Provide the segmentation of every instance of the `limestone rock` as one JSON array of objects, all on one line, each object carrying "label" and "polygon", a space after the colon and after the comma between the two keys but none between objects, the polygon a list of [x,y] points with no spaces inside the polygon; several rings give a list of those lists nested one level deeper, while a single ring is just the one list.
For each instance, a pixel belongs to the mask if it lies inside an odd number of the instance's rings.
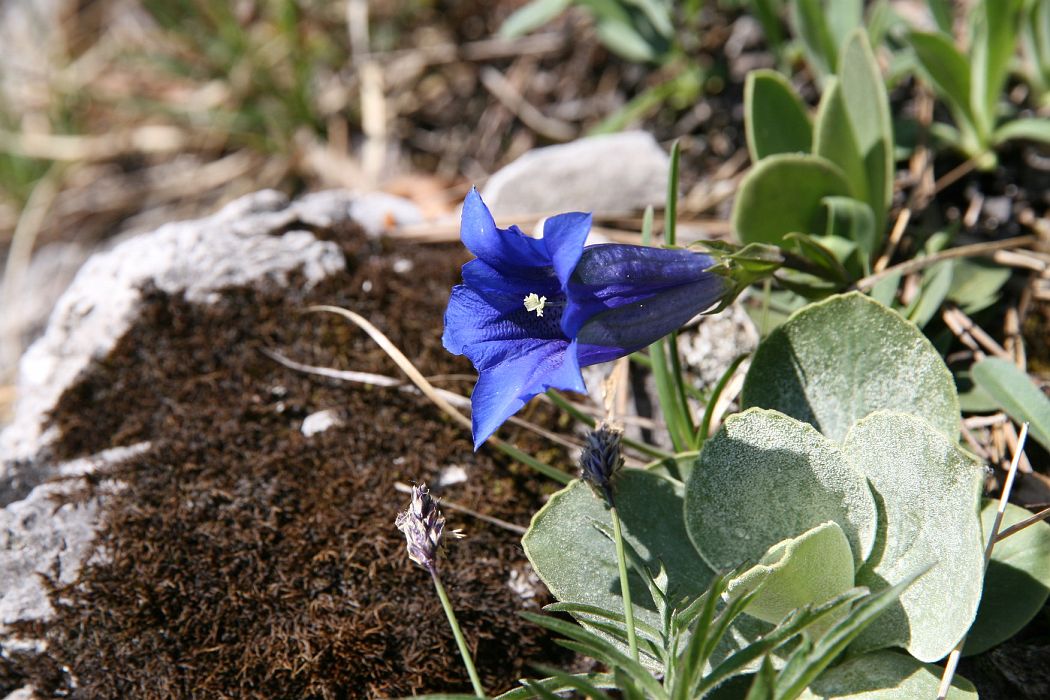
[{"label": "limestone rock", "polygon": [[525,154],[490,177],[482,192],[483,199],[495,216],[585,211],[600,213],[625,213],[665,202],[669,164],[669,157],[651,135],[645,132],[636,131],[587,138],[565,144],[536,149]]}]

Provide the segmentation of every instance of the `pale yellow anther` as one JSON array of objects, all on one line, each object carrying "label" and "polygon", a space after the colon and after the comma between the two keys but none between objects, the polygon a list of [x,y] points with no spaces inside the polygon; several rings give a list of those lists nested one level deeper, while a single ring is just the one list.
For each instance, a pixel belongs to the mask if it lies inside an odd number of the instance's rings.
[{"label": "pale yellow anther", "polygon": [[546,301],[546,296],[539,296],[535,293],[531,293],[524,298],[524,306],[528,312],[535,312],[538,318],[543,316],[543,311]]}]

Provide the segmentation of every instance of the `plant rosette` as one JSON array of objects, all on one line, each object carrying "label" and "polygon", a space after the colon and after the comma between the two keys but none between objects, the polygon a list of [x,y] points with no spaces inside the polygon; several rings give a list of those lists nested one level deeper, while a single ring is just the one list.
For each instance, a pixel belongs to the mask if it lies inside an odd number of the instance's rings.
[{"label": "plant rosette", "polygon": [[[814,696],[932,698],[940,672],[926,665],[944,658],[969,631],[982,604],[984,534],[979,510],[984,468],[958,445],[959,407],[953,377],[934,348],[913,323],[860,293],[849,293],[803,308],[777,329],[759,346],[743,387],[744,412],[728,417],[720,431],[706,441],[685,483],[651,471],[625,470],[613,482],[626,541],[648,568],[666,576],[669,601],[700,595],[716,575],[753,561],[730,580],[724,596],[727,603],[745,594],[754,594],[727,646],[741,649],[797,609],[820,604],[859,585],[878,592],[920,574],[898,599],[851,643],[847,661],[824,671],[810,686]],[[601,529],[608,516],[600,499],[578,481],[553,496],[535,518],[522,543],[536,570],[558,600],[622,611],[613,545]],[[1028,584],[1017,592],[1027,600],[1033,592],[1045,600],[1047,572],[1041,562],[1004,547],[1009,563],[989,569],[989,576],[1007,566]],[[1014,635],[1030,618],[1032,605],[1018,599],[1019,613],[999,616],[1007,628],[997,625],[980,645],[981,649]],[[638,579],[634,619],[651,627],[659,627],[658,608]],[[977,697],[969,683],[960,678],[950,697]],[[806,631],[807,638],[834,623],[833,619]],[[1000,589],[995,606],[1013,605]],[[727,648],[710,659],[713,665],[734,650]],[[1038,529],[1038,547],[1050,545]]]}]

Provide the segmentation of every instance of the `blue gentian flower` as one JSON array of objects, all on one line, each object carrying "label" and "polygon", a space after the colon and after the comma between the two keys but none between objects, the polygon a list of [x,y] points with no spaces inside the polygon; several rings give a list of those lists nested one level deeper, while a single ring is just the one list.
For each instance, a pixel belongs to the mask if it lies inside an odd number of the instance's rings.
[{"label": "blue gentian flower", "polygon": [[583,247],[591,225],[591,214],[565,213],[546,219],[542,240],[526,236],[517,226],[499,230],[477,191],[472,189],[463,204],[461,240],[477,258],[463,266],[463,284],[454,286],[446,313],[443,345],[451,352],[468,356],[480,375],[471,398],[475,450],[501,425],[536,395],[550,388],[586,392],[580,367],[620,358],[654,342],[718,301],[731,289],[725,278],[708,271],[716,263],[710,256],[685,250],[614,244]]}]

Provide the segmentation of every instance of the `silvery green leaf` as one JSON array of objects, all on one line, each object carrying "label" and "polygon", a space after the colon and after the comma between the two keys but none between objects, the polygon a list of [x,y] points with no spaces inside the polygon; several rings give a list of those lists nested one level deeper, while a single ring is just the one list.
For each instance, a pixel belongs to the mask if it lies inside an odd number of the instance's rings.
[{"label": "silvery green leaf", "polygon": [[923,567],[933,566],[902,594],[899,601],[869,627],[855,643],[860,650],[902,645],[918,660],[931,663],[945,656],[964,635],[974,619],[981,596],[984,573],[982,532],[977,510],[984,474],[982,466],[957,447],[956,443],[918,416],[881,410],[861,420],[850,430],[843,448],[850,461],[868,478],[879,507],[879,530],[872,555],[858,573],[856,582],[877,592],[904,579]]},{"label": "silvery green leaf", "polygon": [[[801,700],[927,700],[936,697],[942,671],[939,667],[924,664],[907,655],[892,651],[878,651],[854,657],[824,672],[799,696]],[[946,700],[978,700],[977,692],[969,682],[956,674]]]},{"label": "silvery green leaf", "polygon": [[[623,610],[614,543],[595,525],[610,523],[610,515],[602,499],[586,484],[575,481],[553,496],[535,516],[522,542],[526,553],[537,573],[558,600],[593,605],[612,610]],[[715,576],[693,548],[685,529],[682,496],[671,481],[657,475],[639,470],[623,470],[614,480],[614,491],[625,539],[648,563],[651,571],[656,572],[662,562],[667,572],[668,598],[674,601],[701,594]],[[662,624],[647,586],[633,573],[629,576],[636,619],[659,629]]]},{"label": "silvery green leaf", "polygon": [[926,418],[935,428],[952,437],[958,436],[960,415],[953,377],[934,347],[918,329],[895,312],[856,292],[830,298],[799,310],[762,342],[755,354],[743,388],[742,405],[774,409],[809,423],[836,442],[841,442],[852,424],[872,412],[881,409],[912,413]]},{"label": "silvery green leaf", "polygon": [[770,547],[831,520],[840,526],[849,542],[855,566],[859,566],[870,554],[876,531],[876,507],[864,476],[848,462],[840,449],[811,426],[775,411],[752,409],[728,418],[720,431],[706,441],[686,487],[685,520],[689,535],[706,562],[716,570],[730,569],[749,561],[758,561]]},{"label": "silvery green leaf", "polygon": [[[771,547],[757,564],[730,581],[727,591],[733,597],[747,594],[759,590],[746,610],[747,614],[769,623],[778,623],[794,610],[809,605],[819,605],[852,588],[854,581],[854,562],[849,543],[841,528],[832,520],[817,526],[797,537],[783,541]],[[829,621],[820,626],[825,628]]]}]

